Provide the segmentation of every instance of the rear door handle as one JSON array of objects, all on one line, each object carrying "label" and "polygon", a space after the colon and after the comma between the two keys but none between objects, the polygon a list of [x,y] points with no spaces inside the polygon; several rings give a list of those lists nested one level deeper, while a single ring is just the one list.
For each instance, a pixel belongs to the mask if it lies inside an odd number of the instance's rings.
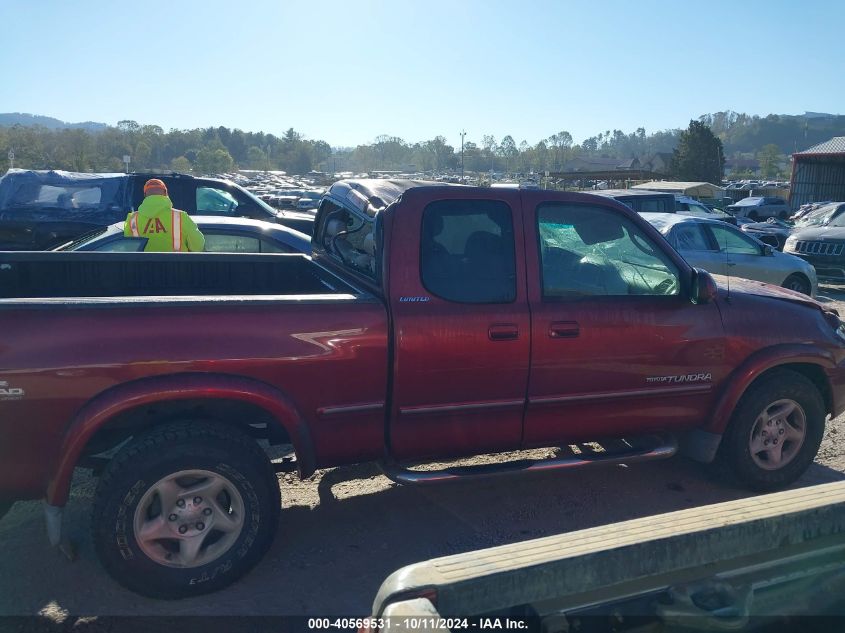
[{"label": "rear door handle", "polygon": [[488,336],[491,341],[495,341],[514,340],[518,339],[518,328],[516,324],[494,324],[489,327],[488,332]]},{"label": "rear door handle", "polygon": [[574,338],[579,336],[580,332],[580,328],[578,323],[574,321],[561,321],[559,322],[552,322],[549,327],[548,334],[550,338]]}]

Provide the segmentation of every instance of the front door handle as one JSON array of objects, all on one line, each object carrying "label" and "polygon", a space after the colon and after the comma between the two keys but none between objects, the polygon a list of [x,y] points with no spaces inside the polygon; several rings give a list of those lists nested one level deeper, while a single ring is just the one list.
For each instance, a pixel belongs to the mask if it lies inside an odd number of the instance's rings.
[{"label": "front door handle", "polygon": [[494,324],[489,327],[488,332],[488,336],[491,341],[495,341],[514,340],[518,339],[518,328],[516,324]]},{"label": "front door handle", "polygon": [[574,321],[561,321],[559,322],[552,322],[549,326],[548,334],[550,338],[574,338],[579,336],[580,332],[580,328],[578,323]]}]

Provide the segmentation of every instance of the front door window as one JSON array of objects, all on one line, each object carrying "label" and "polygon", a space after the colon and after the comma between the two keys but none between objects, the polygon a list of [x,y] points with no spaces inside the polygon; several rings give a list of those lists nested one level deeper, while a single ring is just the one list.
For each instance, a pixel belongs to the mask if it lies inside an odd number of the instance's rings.
[{"label": "front door window", "polygon": [[542,270],[542,287],[544,299],[551,300],[586,296],[677,295],[680,290],[678,270],[668,257],[631,221],[618,213],[592,206],[573,204],[548,204],[538,208],[538,231]]}]

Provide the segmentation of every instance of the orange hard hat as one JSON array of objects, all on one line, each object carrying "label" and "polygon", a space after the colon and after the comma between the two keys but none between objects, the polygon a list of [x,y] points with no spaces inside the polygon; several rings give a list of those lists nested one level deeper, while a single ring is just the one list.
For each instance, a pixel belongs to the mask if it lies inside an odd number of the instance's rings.
[{"label": "orange hard hat", "polygon": [[162,180],[153,178],[155,179],[150,179],[145,183],[143,191],[145,197],[151,195],[162,195],[167,196],[168,194],[167,188],[165,184]]}]

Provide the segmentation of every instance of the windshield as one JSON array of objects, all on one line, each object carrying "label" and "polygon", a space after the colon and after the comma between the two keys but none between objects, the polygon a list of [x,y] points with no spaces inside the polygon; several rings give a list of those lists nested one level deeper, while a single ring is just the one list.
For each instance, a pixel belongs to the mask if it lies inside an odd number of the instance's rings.
[{"label": "windshield", "polygon": [[253,202],[259,207],[271,216],[276,217],[278,214],[278,212],[265,202],[247,190],[242,190],[249,198]]},{"label": "windshield", "polygon": [[823,226],[845,226],[845,214],[837,214],[840,208],[839,205],[831,205],[822,207],[809,213],[795,222],[795,226],[804,228],[808,227]]},{"label": "windshield", "polygon": [[87,243],[104,235],[108,231],[110,227],[102,227],[86,233],[77,239],[62,245],[54,250],[61,251],[70,251],[77,250],[82,246]]},{"label": "windshield", "polygon": [[734,207],[735,206],[758,206],[761,202],[762,198],[758,197],[749,197],[735,203]]}]

